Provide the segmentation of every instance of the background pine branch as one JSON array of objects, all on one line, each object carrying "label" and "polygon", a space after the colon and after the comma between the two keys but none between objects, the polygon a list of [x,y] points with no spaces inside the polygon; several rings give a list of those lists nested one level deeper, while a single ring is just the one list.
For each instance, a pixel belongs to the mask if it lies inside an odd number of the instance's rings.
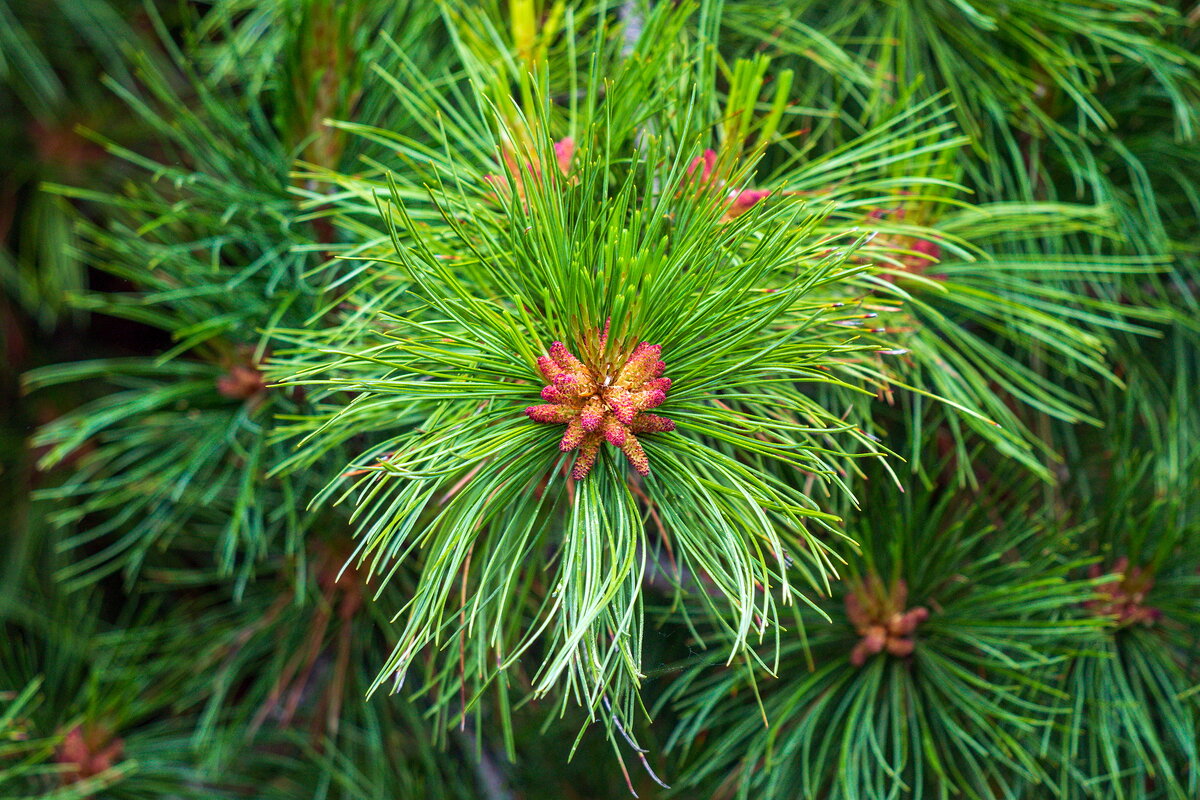
[{"label": "background pine branch", "polygon": [[1200,86],[1196,10],[1148,2],[917,0],[870,5],[737,0],[684,2],[219,0],[169,4],[93,0],[0,8],[0,221],[1,340],[0,502],[9,513],[0,596],[0,795],[7,797],[758,797],[1191,798],[1198,790],[1200,596],[1195,412]]}]

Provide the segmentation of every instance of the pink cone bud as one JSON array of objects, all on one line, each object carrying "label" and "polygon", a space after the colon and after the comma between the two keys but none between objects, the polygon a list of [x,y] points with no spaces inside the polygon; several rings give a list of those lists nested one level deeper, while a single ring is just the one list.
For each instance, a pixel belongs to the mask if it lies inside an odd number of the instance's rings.
[{"label": "pink cone bud", "polygon": [[850,592],[846,596],[844,600],[847,618],[851,623],[860,633],[864,631],[866,627],[870,622],[870,618],[864,609],[860,599],[854,592]]},{"label": "pink cone bud", "polygon": [[917,253],[926,256],[928,260],[933,261],[940,260],[941,248],[936,242],[923,239],[919,239],[915,241],[910,249]]},{"label": "pink cone bud", "polygon": [[637,411],[633,398],[629,391],[619,386],[614,386],[605,391],[604,400],[618,420],[627,425],[631,424]]},{"label": "pink cone bud", "polygon": [[554,144],[554,150],[558,166],[560,171],[564,176],[569,173],[575,149],[575,143],[572,137],[565,137]]},{"label": "pink cone bud", "polygon": [[616,383],[630,388],[634,388],[646,381],[650,377],[661,351],[660,346],[642,342],[635,349],[617,375]]},{"label": "pink cone bud", "polygon": [[732,200],[728,209],[725,214],[725,219],[733,219],[747,212],[756,204],[767,197],[772,193],[768,190],[744,190],[737,193]]},{"label": "pink cone bud", "polygon": [[871,625],[862,639],[869,652],[873,654],[882,651],[888,639],[887,633],[883,626],[877,625]]},{"label": "pink cone bud", "polygon": [[687,175],[692,175],[699,166],[704,165],[699,179],[703,182],[708,182],[712,176],[714,171],[717,159],[717,153],[711,149],[706,149],[701,156],[695,157],[687,169]]}]

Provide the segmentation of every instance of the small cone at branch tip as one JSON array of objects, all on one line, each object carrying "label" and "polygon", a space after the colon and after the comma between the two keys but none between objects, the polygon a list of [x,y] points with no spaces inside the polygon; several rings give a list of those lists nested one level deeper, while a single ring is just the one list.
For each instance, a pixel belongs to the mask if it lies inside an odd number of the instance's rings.
[{"label": "small cone at branch tip", "polygon": [[68,731],[55,752],[55,761],[65,768],[59,774],[61,785],[69,785],[99,775],[114,766],[122,757],[124,750],[124,742],[103,727],[86,724],[76,726]]},{"label": "small cone at branch tip", "polygon": [[[873,241],[874,246],[885,250],[905,252],[892,252],[889,266],[896,267],[898,261],[900,270],[909,274],[922,275],[926,269],[942,260],[942,248],[936,239],[936,233],[933,239],[899,233],[883,233],[876,236]],[[903,206],[889,209],[875,209],[866,216],[868,220],[877,221],[888,220],[898,222],[903,220],[906,214]],[[945,279],[945,275],[931,275],[932,278]],[[886,276],[889,280],[895,276]]]},{"label": "small cone at branch tip", "polygon": [[239,364],[231,367],[229,372],[219,378],[216,383],[218,391],[223,396],[231,399],[246,400],[256,397],[266,391],[266,382],[262,373],[256,366]]},{"label": "small cone at branch tip", "polygon": [[558,385],[567,393],[577,398],[588,398],[595,394],[598,388],[596,383],[591,377],[572,374],[565,380],[559,380]]},{"label": "small cone at branch tip", "polygon": [[661,347],[642,342],[635,350],[618,374],[616,382],[620,384],[633,385],[642,383],[651,377],[651,373],[658,362],[658,357],[661,352]]},{"label": "small cone at branch tip", "polygon": [[940,245],[933,241],[924,239],[917,239],[913,244],[911,248],[913,251],[927,258],[927,260],[934,261],[940,260],[941,254],[941,249]]},{"label": "small cone at branch tip", "polygon": [[[664,417],[642,413],[662,405],[672,384],[671,379],[661,376],[667,365],[660,359],[662,347],[648,342],[640,342],[622,362],[591,364],[581,360],[559,340],[549,346],[548,355],[537,358],[537,368],[548,383],[539,393],[546,404],[526,407],[525,414],[534,422],[568,425],[558,445],[563,452],[578,449],[579,453],[571,473],[576,480],[586,477],[594,466],[601,444],[607,442],[622,451],[630,465],[641,475],[649,475],[649,460],[635,433],[673,432],[676,423]],[[588,359],[605,359],[609,326],[607,321],[603,328],[594,330],[595,342],[581,350]]]},{"label": "small cone at branch tip", "polygon": [[[526,177],[539,178],[543,173],[540,156],[530,156],[523,163],[518,161],[511,144],[505,143],[501,148],[501,158],[512,176],[518,198],[522,201],[526,201]],[[576,146],[572,137],[566,137],[553,143],[554,159],[561,175],[568,176],[571,169]],[[511,190],[508,177],[502,174],[485,174],[482,179],[494,189],[493,199],[511,196]]]},{"label": "small cone at branch tip", "polygon": [[853,581],[844,601],[847,619],[860,637],[850,653],[850,663],[856,667],[862,667],[870,656],[883,652],[902,658],[912,655],[917,642],[913,637],[917,629],[929,616],[928,610],[921,606],[907,608],[908,588],[904,581],[898,580],[887,586],[876,575],[869,575],[866,579]]},{"label": "small cone at branch tip", "polygon": [[[773,194],[772,190],[760,189],[743,189],[736,191],[731,191],[717,202],[724,204],[724,211],[721,217],[721,222],[728,222],[746,213],[759,203]],[[717,174],[718,153],[711,149],[706,149],[702,155],[694,158],[686,171],[693,181],[703,186],[710,184],[721,189],[726,186],[726,180]],[[797,194],[793,192],[782,192],[786,195]],[[699,168],[700,174],[695,176]]]},{"label": "small cone at branch tip", "polygon": [[863,637],[863,642],[867,651],[871,653],[878,653],[887,645],[887,631],[881,626],[873,625]]},{"label": "small cone at branch tip", "polygon": [[1155,583],[1153,574],[1150,570],[1137,566],[1130,567],[1129,558],[1122,556],[1115,561],[1110,569],[1105,569],[1099,564],[1093,564],[1088,571],[1089,577],[1098,578],[1110,572],[1117,577],[1096,587],[1097,597],[1084,602],[1082,606],[1097,616],[1114,618],[1117,626],[1123,628],[1136,624],[1151,627],[1163,617],[1162,610],[1148,604],[1146,600]]},{"label": "small cone at branch tip", "polygon": [[852,650],[850,658],[852,664],[857,667],[861,667],[869,657],[883,651],[886,641],[886,639],[881,630],[878,636],[866,636],[859,641]]},{"label": "small cone at branch tip", "polygon": [[916,607],[903,614],[893,615],[893,620],[889,622],[889,632],[899,636],[907,636],[914,632],[918,625],[929,617],[928,610],[923,607]]}]

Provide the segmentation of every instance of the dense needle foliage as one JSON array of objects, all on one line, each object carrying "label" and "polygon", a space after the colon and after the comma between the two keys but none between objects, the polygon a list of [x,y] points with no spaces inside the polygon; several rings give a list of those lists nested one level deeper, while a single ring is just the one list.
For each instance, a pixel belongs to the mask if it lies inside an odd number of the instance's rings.
[{"label": "dense needle foliage", "polygon": [[0,184],[6,421],[0,455],[11,521],[0,591],[0,797],[727,797],[1185,800],[1200,791],[1200,485],[1196,268],[1200,265],[1200,13],[1150,2],[886,2],[474,0],[212,0],[173,4],[87,0],[0,8],[0,92],[26,123],[0,126],[16,169]]}]

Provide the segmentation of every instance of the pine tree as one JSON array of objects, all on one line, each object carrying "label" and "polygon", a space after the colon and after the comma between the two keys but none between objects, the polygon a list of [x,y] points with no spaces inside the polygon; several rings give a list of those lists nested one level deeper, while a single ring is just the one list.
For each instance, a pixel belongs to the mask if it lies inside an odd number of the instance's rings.
[{"label": "pine tree", "polygon": [[[65,142],[90,154],[88,170],[49,172],[1,263],[15,333],[38,344],[6,442],[16,512],[0,601],[0,784],[3,797],[471,797],[1082,798],[1187,799],[1200,791],[1200,568],[1196,281],[1200,243],[1200,64],[1196,14],[1141,0],[842,4],[742,0],[671,2],[230,0],[145,8],[134,25],[115,3],[0,8],[3,91],[36,118],[99,120],[89,97],[121,110],[121,124],[87,124]],[[106,75],[97,80],[43,31],[48,15]],[[63,76],[87,88],[71,110]]]}]

